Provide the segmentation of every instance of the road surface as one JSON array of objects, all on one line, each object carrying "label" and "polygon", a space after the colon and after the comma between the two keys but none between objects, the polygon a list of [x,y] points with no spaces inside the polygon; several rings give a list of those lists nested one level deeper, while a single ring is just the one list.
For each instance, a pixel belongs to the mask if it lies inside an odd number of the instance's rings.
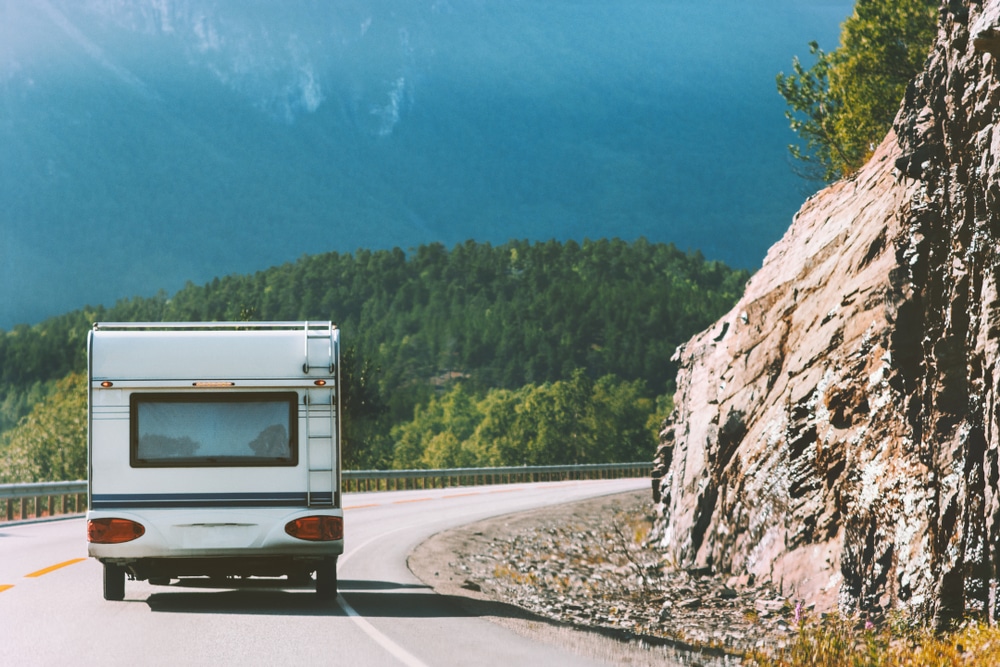
[{"label": "road surface", "polygon": [[[434,594],[407,570],[406,556],[419,543],[434,533],[484,518],[607,494],[648,488],[648,479],[633,479],[508,485],[345,495],[345,553],[339,561],[340,595],[336,601],[319,601],[310,588],[285,588],[277,581],[253,580],[232,588],[207,588],[190,579],[164,587],[128,580],[124,602],[109,602],[102,599],[102,571],[100,563],[86,557],[85,523],[82,518],[15,525],[0,524],[0,665],[324,665],[503,665],[582,666],[596,664],[553,643],[530,639],[493,622],[469,615],[447,597]],[[502,616],[505,608],[498,603],[488,614]]]}]

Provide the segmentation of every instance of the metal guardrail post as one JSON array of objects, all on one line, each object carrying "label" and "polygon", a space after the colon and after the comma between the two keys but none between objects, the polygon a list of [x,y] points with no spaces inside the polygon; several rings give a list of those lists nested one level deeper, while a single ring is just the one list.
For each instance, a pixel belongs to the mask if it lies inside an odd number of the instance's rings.
[{"label": "metal guardrail post", "polygon": [[22,484],[0,484],[0,500],[3,504],[3,509],[0,513],[0,520],[12,521],[16,519],[25,520],[32,518],[50,517],[69,512],[71,503],[74,511],[80,511],[86,506],[85,497],[87,486],[85,481],[73,482],[49,482]]}]

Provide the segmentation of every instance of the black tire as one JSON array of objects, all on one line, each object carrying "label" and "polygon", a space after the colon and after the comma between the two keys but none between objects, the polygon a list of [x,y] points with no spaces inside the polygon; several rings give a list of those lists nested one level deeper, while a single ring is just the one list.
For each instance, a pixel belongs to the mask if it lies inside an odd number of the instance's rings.
[{"label": "black tire", "polygon": [[109,563],[105,563],[104,568],[103,587],[104,599],[111,601],[120,601],[124,599],[125,595],[125,588],[126,572],[124,567]]},{"label": "black tire", "polygon": [[335,599],[338,592],[337,567],[337,557],[326,559],[317,567],[315,575],[315,584],[317,596],[322,599]]}]

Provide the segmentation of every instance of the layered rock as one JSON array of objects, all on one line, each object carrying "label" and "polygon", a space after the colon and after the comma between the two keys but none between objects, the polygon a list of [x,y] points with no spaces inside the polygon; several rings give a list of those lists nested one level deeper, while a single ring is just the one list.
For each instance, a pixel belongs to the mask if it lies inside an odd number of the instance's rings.
[{"label": "layered rock", "polygon": [[892,131],[859,173],[820,192],[805,203],[782,240],[774,245],[737,306],[711,328],[680,347],[675,410],[664,427],[653,484],[662,515],[656,532],[659,545],[682,567],[712,567],[716,572],[775,581],[790,596],[826,609],[878,614],[895,607],[941,623],[969,613],[996,616],[1000,537],[999,438],[995,383],[1000,377],[1000,302],[997,285],[1000,191],[1000,0],[968,3],[950,2],[942,8],[939,34],[924,71],[910,86]]}]

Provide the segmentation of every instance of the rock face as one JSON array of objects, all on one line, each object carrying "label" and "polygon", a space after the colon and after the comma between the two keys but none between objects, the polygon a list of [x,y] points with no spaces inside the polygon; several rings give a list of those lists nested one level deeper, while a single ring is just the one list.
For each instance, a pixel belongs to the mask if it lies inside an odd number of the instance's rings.
[{"label": "rock face", "polygon": [[654,475],[654,495],[659,503],[658,544],[680,565],[776,582],[788,596],[828,609],[876,616],[892,608],[941,623],[968,614],[997,618],[1000,559],[1000,425],[995,386],[1000,378],[1000,299],[998,289],[1000,217],[1000,0],[964,3],[953,0],[942,7],[939,34],[924,72],[910,85],[892,131],[861,171],[808,199],[748,285],[744,297],[724,319],[677,350],[680,365],[674,411],[663,429]]}]

